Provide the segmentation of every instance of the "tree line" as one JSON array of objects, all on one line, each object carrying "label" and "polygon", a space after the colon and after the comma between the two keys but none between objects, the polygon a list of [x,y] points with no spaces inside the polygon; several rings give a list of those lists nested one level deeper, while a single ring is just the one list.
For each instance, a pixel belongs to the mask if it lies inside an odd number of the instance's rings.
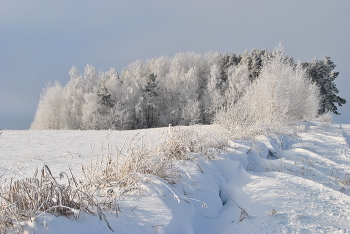
[{"label": "tree line", "polygon": [[[238,55],[234,54],[223,54],[212,52],[202,55],[193,52],[183,53],[178,53],[172,58],[163,56],[145,61],[138,60],[125,67],[120,74],[113,68],[105,72],[99,72],[92,65],[87,65],[81,75],[75,66],[69,71],[70,79],[67,85],[63,86],[57,82],[46,87],[41,95],[33,123],[30,129],[113,129],[120,130],[159,127],[171,125],[189,125],[198,123],[209,124],[215,121],[227,121],[228,115],[233,115],[237,118],[248,119],[239,115],[244,112],[242,106],[250,106],[249,111],[261,115],[266,115],[260,109],[287,114],[298,109],[300,113],[293,119],[303,120],[328,112],[338,113],[336,104],[340,106],[346,102],[343,98],[337,96],[338,92],[334,80],[338,76],[338,72],[333,71],[336,66],[327,55],[321,60],[314,59],[310,62],[302,63],[295,63],[291,57],[283,54],[283,47],[279,46],[273,51],[253,49]],[[274,104],[269,101],[270,109],[266,108],[267,102],[264,103],[258,100],[275,100]],[[301,103],[310,102],[303,108]],[[280,94],[276,90],[282,91],[284,95]]]}]

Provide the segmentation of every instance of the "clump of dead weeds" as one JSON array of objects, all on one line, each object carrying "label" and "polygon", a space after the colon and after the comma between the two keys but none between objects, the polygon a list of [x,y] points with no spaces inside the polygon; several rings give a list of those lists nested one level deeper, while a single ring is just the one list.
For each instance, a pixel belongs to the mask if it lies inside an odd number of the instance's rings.
[{"label": "clump of dead weeds", "polygon": [[78,219],[81,211],[91,214],[97,213],[101,220],[104,219],[108,227],[112,230],[105,217],[100,206],[90,194],[77,182],[72,173],[69,177],[67,173],[60,173],[58,178],[53,176],[49,168],[46,164],[41,170],[39,174],[37,169],[33,177],[14,181],[13,177],[8,184],[1,187],[0,200],[0,233],[5,233],[11,229],[17,230],[19,233],[23,228],[22,221],[34,221],[40,216],[47,213],[57,216],[64,216],[71,219]]}]

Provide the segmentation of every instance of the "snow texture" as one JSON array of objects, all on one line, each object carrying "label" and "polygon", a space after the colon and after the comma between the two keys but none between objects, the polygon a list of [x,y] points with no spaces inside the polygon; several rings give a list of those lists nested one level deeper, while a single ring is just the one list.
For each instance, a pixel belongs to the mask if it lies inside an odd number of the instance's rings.
[{"label": "snow texture", "polygon": [[[237,141],[229,141],[230,146],[213,160],[209,160],[199,155],[193,154],[196,160],[175,163],[183,174],[181,182],[173,185],[168,184],[163,180],[154,180],[155,186],[146,183],[142,185],[148,192],[148,196],[130,193],[122,196],[118,202],[121,210],[117,217],[115,211],[105,211],[108,221],[116,233],[350,233],[350,168],[349,161],[350,125],[326,124],[318,122],[311,122],[300,125],[298,134],[266,137],[261,136],[253,140]],[[108,142],[115,147],[120,147],[137,134],[143,135],[146,143],[150,144],[162,138],[165,129],[157,129],[126,131],[3,131],[0,137],[0,170],[1,182],[6,184],[15,173],[17,179],[32,176],[36,168],[47,164],[57,177],[61,171],[68,171],[68,164],[79,178],[81,164],[94,159],[105,152]],[[97,217],[81,212],[79,219],[75,221],[62,217],[44,214],[35,221],[25,223],[25,233],[111,233],[106,224]],[[241,206],[250,216],[241,216]],[[200,126],[204,130],[212,126]]]}]

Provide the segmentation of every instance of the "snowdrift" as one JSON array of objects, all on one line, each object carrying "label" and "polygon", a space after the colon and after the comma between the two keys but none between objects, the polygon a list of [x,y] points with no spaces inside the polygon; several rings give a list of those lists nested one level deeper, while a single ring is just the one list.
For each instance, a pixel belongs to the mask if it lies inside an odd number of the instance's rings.
[{"label": "snowdrift", "polygon": [[[350,172],[349,157],[350,125],[328,124],[317,122],[309,122],[299,126],[298,131],[288,135],[261,136],[250,140],[232,140],[211,159],[195,153],[188,153],[192,160],[182,160],[174,162],[181,175],[180,183],[170,184],[164,180],[153,176],[149,176],[149,182],[140,183],[145,193],[129,192],[119,197],[117,210],[102,210],[115,233],[346,233],[350,232]],[[109,149],[120,147],[137,134],[142,136],[146,145],[162,139],[165,129],[150,129],[130,131],[4,131],[0,136],[0,173],[2,185],[5,186],[16,173],[15,179],[31,177],[37,167],[48,165],[54,175],[58,176],[61,171],[68,171],[69,164],[77,178],[81,176],[81,164],[94,160]],[[74,220],[45,213],[31,221],[20,221],[25,233],[113,233],[100,218],[80,211],[79,219]],[[209,131],[214,126],[199,126],[200,131]],[[106,144],[111,144],[113,148],[108,148]]]}]

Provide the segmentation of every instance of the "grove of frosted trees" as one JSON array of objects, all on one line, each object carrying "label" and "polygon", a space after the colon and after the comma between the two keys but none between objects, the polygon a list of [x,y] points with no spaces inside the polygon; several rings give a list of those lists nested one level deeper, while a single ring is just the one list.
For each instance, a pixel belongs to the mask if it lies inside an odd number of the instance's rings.
[{"label": "grove of frosted trees", "polygon": [[159,127],[171,125],[189,125],[199,123],[207,124],[215,122],[227,125],[235,125],[248,126],[260,123],[279,122],[284,123],[307,120],[329,111],[338,114],[335,103],[341,106],[346,101],[335,94],[339,93],[333,81],[339,73],[331,71],[336,67],[328,56],[320,61],[315,59],[310,63],[295,64],[291,57],[283,55],[283,48],[280,46],[271,52],[267,50],[254,50],[238,55],[212,52],[202,55],[193,52],[176,54],[173,58],[163,57],[154,58],[144,62],[139,60],[129,64],[119,75],[113,68],[105,72],[98,72],[92,65],[87,65],[81,75],[74,66],[69,72],[70,80],[67,85],[63,87],[57,82],[46,87],[42,93],[31,129],[114,129],[118,130]]}]

